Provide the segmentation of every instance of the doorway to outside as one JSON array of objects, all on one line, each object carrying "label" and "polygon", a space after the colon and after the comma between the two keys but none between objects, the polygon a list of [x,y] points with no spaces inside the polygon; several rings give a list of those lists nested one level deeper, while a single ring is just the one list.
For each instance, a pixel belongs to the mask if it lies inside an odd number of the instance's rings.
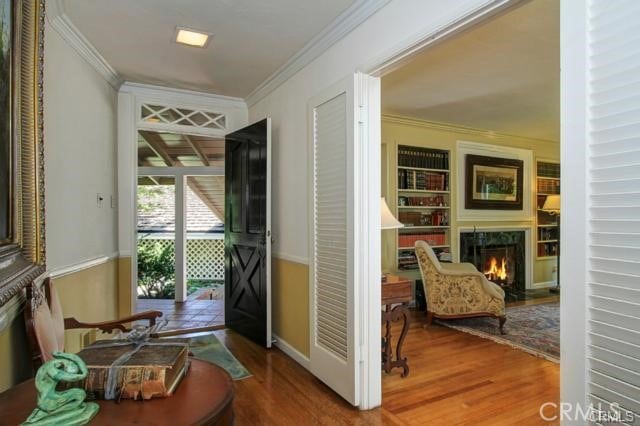
[{"label": "doorway to outside", "polygon": [[140,130],[138,134],[138,166],[136,239],[137,263],[137,311],[158,310],[163,312],[163,319],[167,320],[166,329],[208,329],[224,327],[224,290],[225,268],[224,233],[225,184],[224,175],[224,139],[181,134]]}]

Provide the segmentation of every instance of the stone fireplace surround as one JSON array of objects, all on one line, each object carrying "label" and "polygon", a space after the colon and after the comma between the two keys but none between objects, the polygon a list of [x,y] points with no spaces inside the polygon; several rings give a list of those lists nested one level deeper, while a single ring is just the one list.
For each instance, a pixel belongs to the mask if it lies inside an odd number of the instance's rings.
[{"label": "stone fireplace surround", "polygon": [[[533,260],[531,256],[532,251],[531,246],[531,228],[526,226],[495,227],[485,226],[475,226],[477,253],[479,253],[481,245],[494,247],[507,246],[515,248],[515,260],[520,267],[516,269],[516,284],[515,288],[520,292],[532,288],[532,270]],[[459,227],[457,234],[458,250],[456,254],[459,262],[468,262],[473,263],[472,250],[471,248],[474,240],[474,227]]]}]

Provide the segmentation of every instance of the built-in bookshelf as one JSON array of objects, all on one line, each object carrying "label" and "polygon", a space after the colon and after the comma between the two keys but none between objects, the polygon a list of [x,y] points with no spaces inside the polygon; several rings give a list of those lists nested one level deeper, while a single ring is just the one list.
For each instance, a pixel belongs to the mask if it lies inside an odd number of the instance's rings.
[{"label": "built-in bookshelf", "polygon": [[549,195],[560,195],[560,164],[555,162],[543,161],[537,161],[537,173],[536,177],[537,197],[537,210],[536,214],[537,236],[537,258],[542,259],[555,258],[558,252],[559,230],[558,222],[559,216],[542,210],[546,200]]},{"label": "built-in bookshelf", "polygon": [[399,269],[419,269],[414,248],[415,241],[420,240],[427,241],[442,261],[451,261],[450,241],[450,155],[449,151],[401,145],[398,148],[397,171],[397,209],[396,216],[405,226],[398,230],[397,245],[397,263]]}]

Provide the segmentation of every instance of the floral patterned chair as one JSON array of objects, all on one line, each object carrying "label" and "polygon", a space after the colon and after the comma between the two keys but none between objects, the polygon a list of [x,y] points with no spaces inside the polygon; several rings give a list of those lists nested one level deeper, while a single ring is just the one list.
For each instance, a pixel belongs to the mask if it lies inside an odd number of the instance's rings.
[{"label": "floral patterned chair", "polygon": [[427,326],[431,324],[433,318],[447,319],[490,316],[499,319],[499,331],[504,334],[503,326],[506,321],[505,308],[505,291],[495,283],[491,282],[470,263],[463,263],[441,264],[430,246],[425,241],[416,241],[415,246],[416,254],[420,268],[427,304]]}]

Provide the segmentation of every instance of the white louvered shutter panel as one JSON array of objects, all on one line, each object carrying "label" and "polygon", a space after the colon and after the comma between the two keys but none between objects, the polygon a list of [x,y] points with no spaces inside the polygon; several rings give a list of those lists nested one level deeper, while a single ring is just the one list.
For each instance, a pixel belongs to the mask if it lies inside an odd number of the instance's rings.
[{"label": "white louvered shutter panel", "polygon": [[317,344],[343,360],[347,360],[347,292],[348,288],[347,239],[348,226],[346,209],[347,203],[346,172],[347,168],[346,123],[346,95],[342,94],[318,107],[316,111],[315,182],[315,261],[316,338]]},{"label": "white louvered shutter panel", "polygon": [[346,79],[310,101],[309,110],[312,143],[311,150],[311,244],[310,287],[311,319],[310,370],[319,378],[349,402],[357,406],[358,401],[354,325],[355,320],[354,293],[354,223],[353,219],[354,197],[354,174],[353,170],[355,121],[354,116],[354,79]]},{"label": "white louvered shutter panel", "polygon": [[[588,374],[589,396],[593,405],[614,403],[636,414],[640,413],[640,2],[633,0],[591,0],[589,25],[590,141],[590,239],[590,282]],[[628,424],[640,424],[637,418]],[[562,303],[573,303],[569,300]]]}]

